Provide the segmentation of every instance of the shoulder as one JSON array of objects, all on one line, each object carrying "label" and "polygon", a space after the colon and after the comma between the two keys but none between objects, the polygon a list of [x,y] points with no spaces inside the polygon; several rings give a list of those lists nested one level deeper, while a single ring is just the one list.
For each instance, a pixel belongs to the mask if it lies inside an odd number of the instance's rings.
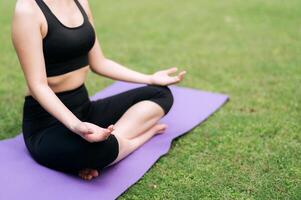
[{"label": "shoulder", "polygon": [[82,6],[85,11],[89,17],[90,19],[92,15],[92,13],[90,8],[89,1],[88,0],[78,0],[78,1]]},{"label": "shoulder", "polygon": [[37,4],[36,4],[35,0],[17,0],[15,6],[13,16],[13,23],[27,23],[25,24],[39,23],[40,16],[39,16]]},{"label": "shoulder", "polygon": [[11,28],[13,39],[23,35],[27,36],[34,32],[39,32],[40,30],[40,17],[38,11],[37,5],[35,5],[35,0],[17,0],[15,6],[12,21],[12,30]]},{"label": "shoulder", "polygon": [[14,14],[18,16],[34,16],[36,13],[36,5],[35,0],[17,0],[15,5]]},{"label": "shoulder", "polygon": [[89,7],[89,1],[87,0],[78,0],[79,3],[81,3],[81,5],[85,7]]}]

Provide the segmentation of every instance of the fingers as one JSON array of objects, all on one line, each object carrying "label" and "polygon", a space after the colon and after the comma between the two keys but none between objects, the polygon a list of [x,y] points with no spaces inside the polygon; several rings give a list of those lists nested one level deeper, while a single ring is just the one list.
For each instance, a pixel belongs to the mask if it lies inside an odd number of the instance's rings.
[{"label": "fingers", "polygon": [[85,122],[85,124],[81,127],[81,131],[84,138],[90,142],[95,142],[102,141],[108,139],[108,138],[115,129],[113,124],[112,124],[106,128],[103,128],[91,123]]},{"label": "fingers", "polygon": [[180,79],[178,80],[182,80],[184,76],[186,73],[185,69],[184,71],[182,71],[176,76]]},{"label": "fingers", "polygon": [[[186,73],[186,72],[187,71],[183,70],[175,77],[177,78],[178,77],[177,81],[182,80],[184,76]],[[167,74],[170,74],[176,72],[178,70],[177,67],[174,67],[170,68],[166,70]]]},{"label": "fingers", "polygon": [[105,129],[105,130],[110,133],[115,130],[114,125],[110,125],[110,127],[109,125],[107,129]]},{"label": "fingers", "polygon": [[174,67],[170,68],[166,70],[167,74],[169,74],[173,73],[177,71],[177,67]]},{"label": "fingers", "polygon": [[111,134],[114,129],[114,125],[110,125],[110,127],[109,125],[107,129],[104,129],[104,138],[107,139]]},{"label": "fingers", "polygon": [[107,129],[111,130],[111,131],[115,130],[113,123],[112,125],[110,125]]},{"label": "fingers", "polygon": [[174,81],[172,82],[175,83],[182,81],[182,78],[183,80],[185,73],[186,75],[186,71],[184,70],[185,71],[181,71],[177,76],[173,76]]},{"label": "fingers", "polygon": [[111,130],[106,129],[104,133],[105,140],[106,139],[107,139],[111,133]]},{"label": "fingers", "polygon": [[177,76],[172,77],[174,78],[174,81],[171,83],[179,82],[180,80],[181,79]]}]

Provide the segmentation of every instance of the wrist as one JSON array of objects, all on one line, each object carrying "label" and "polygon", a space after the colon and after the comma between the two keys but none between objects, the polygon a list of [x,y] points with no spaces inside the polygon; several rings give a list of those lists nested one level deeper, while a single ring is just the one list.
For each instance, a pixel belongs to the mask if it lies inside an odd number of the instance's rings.
[{"label": "wrist", "polygon": [[67,124],[67,128],[73,132],[77,134],[78,134],[77,129],[80,123],[82,123],[82,121],[77,118],[76,118],[72,120]]},{"label": "wrist", "polygon": [[153,75],[152,74],[150,75],[146,75],[148,76],[147,79],[147,84],[153,84]]}]

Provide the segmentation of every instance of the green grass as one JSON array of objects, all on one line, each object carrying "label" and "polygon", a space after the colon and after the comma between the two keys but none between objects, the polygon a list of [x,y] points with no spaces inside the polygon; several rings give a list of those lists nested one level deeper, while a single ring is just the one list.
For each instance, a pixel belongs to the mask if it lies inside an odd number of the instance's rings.
[{"label": "green grass", "polygon": [[[137,71],[149,73],[172,66],[188,70],[185,79],[180,85],[210,91],[227,93],[231,99],[226,105],[205,122],[187,134],[175,140],[167,156],[162,157],[144,176],[141,180],[122,195],[121,199],[301,199],[301,106],[301,38],[300,13],[301,1],[297,0],[284,1],[278,0],[257,0],[245,1],[237,0],[219,1],[191,0],[187,1],[179,0],[146,0],[116,1],[102,0],[90,2],[94,15],[98,36],[104,52],[106,56]],[[0,139],[13,137],[20,132],[25,81],[10,39],[10,25],[14,1],[0,1],[0,22],[1,26],[0,47]],[[90,73],[87,82],[90,95],[114,82],[112,80]]]}]

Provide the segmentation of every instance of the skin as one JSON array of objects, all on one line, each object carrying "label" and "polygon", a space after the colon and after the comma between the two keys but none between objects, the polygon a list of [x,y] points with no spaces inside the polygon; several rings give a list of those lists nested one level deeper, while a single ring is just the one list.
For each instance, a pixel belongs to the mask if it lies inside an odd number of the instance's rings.
[{"label": "skin", "polygon": [[[156,134],[163,133],[167,126],[166,124],[157,124],[158,120],[164,115],[163,109],[157,104],[147,100],[139,102],[130,107],[116,123],[107,127],[100,127],[94,124],[88,122],[80,121],[58,98],[55,93],[73,89],[78,87],[85,82],[89,70],[101,76],[113,79],[136,83],[142,83],[160,85],[169,85],[178,83],[183,80],[186,71],[182,71],[172,77],[171,74],[177,72],[177,68],[173,67],[150,74],[141,73],[130,69],[116,62],[105,57],[101,49],[97,36],[94,46],[89,52],[89,65],[74,71],[64,74],[52,77],[47,77],[43,54],[42,41],[47,34],[47,22],[42,12],[34,0],[17,0],[15,8],[12,23],[12,41],[19,59],[27,85],[25,95],[31,95],[40,103],[42,107],[56,118],[74,133],[79,135],[84,139],[90,142],[98,142],[106,139],[110,134],[114,134],[118,141],[119,145],[119,153],[117,158],[111,165],[121,160],[139,147]],[[61,22],[66,26],[71,27],[79,26],[83,21],[83,17],[81,13],[73,0],[43,0]],[[86,180],[90,180],[100,174],[96,169],[82,169],[79,173],[80,177]],[[78,0],[87,14],[90,22],[94,28],[94,21],[88,0]]]}]

